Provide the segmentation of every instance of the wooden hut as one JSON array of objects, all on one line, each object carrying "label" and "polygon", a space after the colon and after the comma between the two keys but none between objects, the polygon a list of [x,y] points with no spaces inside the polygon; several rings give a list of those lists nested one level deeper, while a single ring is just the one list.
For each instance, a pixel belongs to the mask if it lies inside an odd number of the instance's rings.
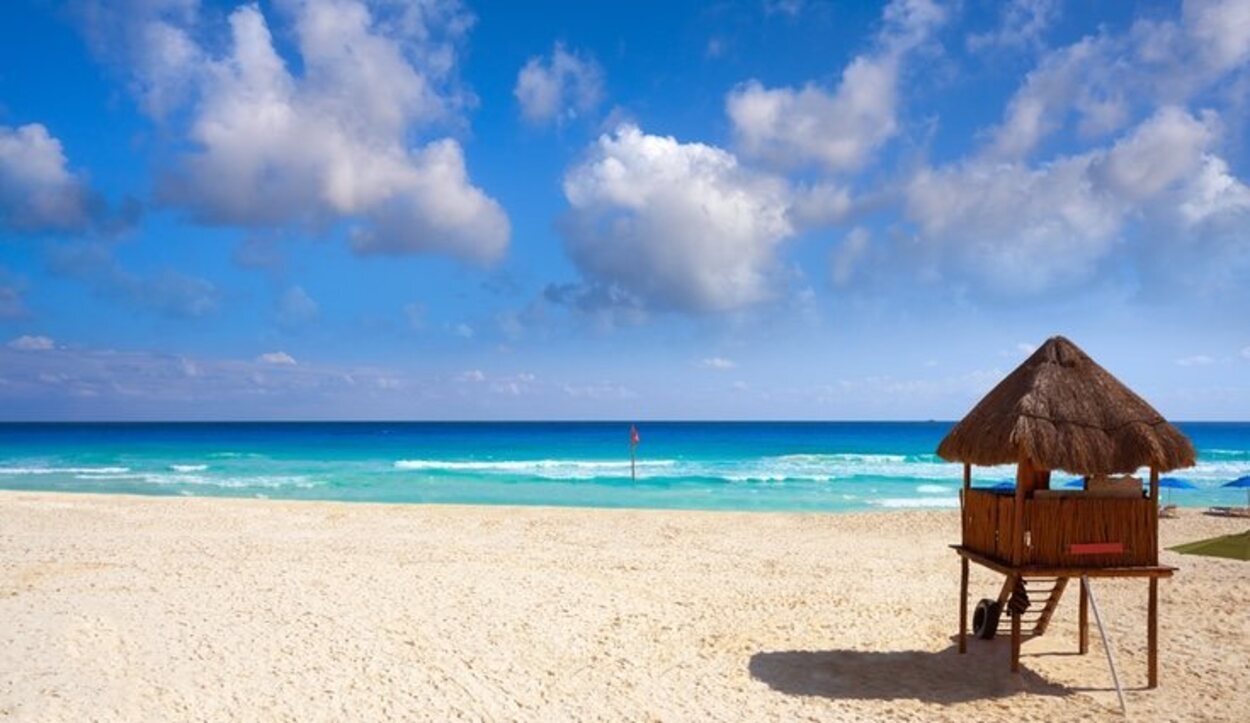
[{"label": "wooden hut", "polygon": [[[961,503],[962,541],[954,547],[961,559],[959,652],[967,650],[969,562],[977,563],[1006,576],[998,598],[982,600],[973,621],[981,637],[992,637],[1001,623],[1011,627],[1011,670],[1017,673],[1022,636],[1042,636],[1070,579],[1092,577],[1138,577],[1148,579],[1148,685],[1157,686],[1157,587],[1159,578],[1170,577],[1175,568],[1158,565],[1158,481],[1160,473],[1194,465],[1195,453],[1190,441],[1145,401],[1122,384],[1070,341],[1059,336],[1051,338],[983,398],[943,439],[936,453],[945,460],[964,463]],[[972,488],[972,466],[1016,464],[1015,490]],[[1087,584],[1080,584],[1079,651],[1085,654],[1088,644]],[[1052,471],[1061,471],[1084,478],[1082,489],[1051,489]],[[1125,480],[1111,481],[1110,476],[1129,474],[1149,468],[1149,488]]]}]

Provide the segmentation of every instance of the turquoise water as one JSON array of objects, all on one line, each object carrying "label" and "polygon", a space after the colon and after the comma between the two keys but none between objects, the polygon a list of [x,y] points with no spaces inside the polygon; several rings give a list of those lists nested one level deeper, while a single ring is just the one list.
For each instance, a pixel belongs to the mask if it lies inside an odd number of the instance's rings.
[{"label": "turquoise water", "polygon": [[[0,424],[0,489],[400,502],[754,510],[844,510],[956,507],[962,467],[941,461],[933,453],[950,422],[856,423],[642,423],[635,480],[630,477],[628,422],[596,423],[264,423],[154,424]],[[1190,506],[1245,503],[1245,491],[1218,489],[1222,483],[1250,472],[1250,423],[1193,423],[1180,425],[1199,449],[1199,466],[1176,474],[1200,486],[1196,491],[1172,490],[1171,501]],[[977,468],[976,485],[988,485],[1013,478],[1012,468]]]}]

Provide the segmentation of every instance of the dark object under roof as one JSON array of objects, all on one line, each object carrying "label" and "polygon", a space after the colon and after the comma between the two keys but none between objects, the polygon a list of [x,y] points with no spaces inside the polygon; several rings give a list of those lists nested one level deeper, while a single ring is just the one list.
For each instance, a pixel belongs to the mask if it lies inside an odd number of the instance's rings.
[{"label": "dark object under roof", "polygon": [[943,459],[979,465],[1015,464],[1027,459],[1036,467],[1085,475],[1129,473],[1146,466],[1164,472],[1194,465],[1195,452],[1190,440],[1139,396],[1130,390],[1065,337],[1057,336],[1050,339],[994,388],[944,438],[937,451]]}]

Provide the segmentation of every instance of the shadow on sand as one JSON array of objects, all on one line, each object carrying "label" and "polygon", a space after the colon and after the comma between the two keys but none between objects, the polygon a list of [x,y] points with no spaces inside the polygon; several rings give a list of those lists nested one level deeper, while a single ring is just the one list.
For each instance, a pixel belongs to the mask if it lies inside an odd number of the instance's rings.
[{"label": "shadow on sand", "polygon": [[1073,689],[1049,682],[1022,665],[1019,676],[1009,673],[1006,641],[969,641],[968,653],[960,656],[955,645],[938,652],[916,651],[866,651],[852,650],[760,652],[752,656],[748,667],[752,677],[783,693],[839,699],[884,700],[912,699],[943,704],[1009,696],[1024,691],[1037,695],[1065,696],[1074,693]]}]

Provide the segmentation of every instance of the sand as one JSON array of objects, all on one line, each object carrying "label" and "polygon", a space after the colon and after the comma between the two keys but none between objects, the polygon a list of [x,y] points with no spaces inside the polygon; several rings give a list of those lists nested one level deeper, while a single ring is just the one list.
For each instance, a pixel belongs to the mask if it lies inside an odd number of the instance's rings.
[{"label": "sand", "polygon": [[[958,561],[947,545],[958,538],[954,511],[819,515],[384,505],[0,492],[0,718],[27,720],[874,720],[1116,720],[1119,714],[1096,631],[1087,656],[1076,656],[1076,594],[1067,595],[1047,636],[1024,644],[1021,676],[1007,673],[1008,641],[970,641],[969,655],[956,655]],[[1095,590],[1109,624],[1133,720],[1246,720],[1250,704],[1250,563],[1165,554],[1162,561],[1183,569],[1161,585],[1161,688],[1145,691],[1145,581],[1097,581]],[[1244,529],[1246,523],[1187,512],[1161,526],[1164,545]],[[973,598],[994,594],[1002,579],[973,567]]]}]

